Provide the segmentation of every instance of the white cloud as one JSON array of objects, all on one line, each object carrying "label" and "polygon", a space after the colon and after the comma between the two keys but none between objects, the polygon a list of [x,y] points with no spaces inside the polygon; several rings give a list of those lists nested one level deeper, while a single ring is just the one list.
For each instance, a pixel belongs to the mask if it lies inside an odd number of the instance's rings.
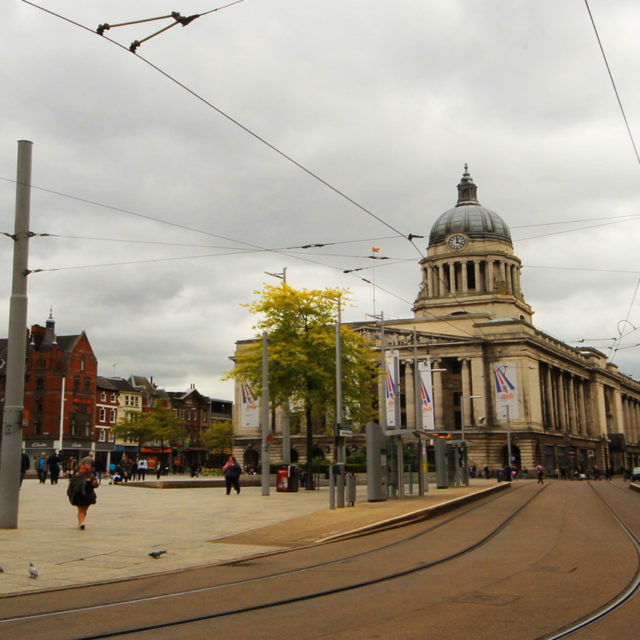
[{"label": "white cloud", "polygon": [[[565,340],[616,336],[621,319],[640,325],[637,302],[630,308],[637,274],[526,268],[530,266],[634,271],[637,264],[638,223],[633,221],[548,237],[526,238],[583,225],[524,227],[548,222],[638,214],[638,166],[585,9],[581,5],[544,1],[427,3],[409,0],[385,4],[365,2],[248,1],[172,29],[142,44],[138,53],[403,233],[428,234],[433,221],[454,203],[463,164],[468,161],[483,204],[499,213],[511,227],[516,254],[524,261],[523,288],[541,328]],[[252,335],[253,320],[242,307],[269,276],[287,266],[288,282],[295,287],[350,286],[358,306],[345,312],[348,321],[372,312],[373,300],[370,269],[350,275],[341,271],[367,266],[371,245],[406,263],[376,267],[376,307],[390,317],[408,317],[420,281],[417,251],[384,226],[131,54],[90,33],[24,4],[8,7],[0,47],[3,56],[0,135],[0,177],[14,178],[17,139],[34,141],[33,183],[45,188],[196,229],[198,233],[36,190],[32,194],[32,229],[66,237],[31,240],[31,268],[59,269],[29,276],[29,324],[45,322],[51,304],[60,334],[87,332],[105,375],[149,375],[166,388],[185,388],[193,382],[206,395],[231,397],[230,383],[220,381],[236,340]],[[636,69],[640,16],[633,1],[590,2],[632,128],[637,127],[640,98]],[[43,5],[89,27],[159,15],[157,2],[109,1],[63,7],[48,1]],[[12,242],[5,237],[0,285],[0,316],[8,317]],[[166,21],[110,30],[105,34],[126,46],[160,28]],[[0,232],[13,229],[14,184],[0,180]],[[620,349],[615,359],[623,372],[640,375],[636,348]],[[359,242],[291,253],[257,251],[348,240]],[[220,253],[223,246],[247,249],[247,253],[182,260],[177,257]],[[212,9],[202,0],[180,7],[183,16]],[[161,245],[80,239],[67,236],[146,240]],[[139,261],[127,266],[90,268],[86,265]],[[633,332],[622,343],[634,345]]]}]

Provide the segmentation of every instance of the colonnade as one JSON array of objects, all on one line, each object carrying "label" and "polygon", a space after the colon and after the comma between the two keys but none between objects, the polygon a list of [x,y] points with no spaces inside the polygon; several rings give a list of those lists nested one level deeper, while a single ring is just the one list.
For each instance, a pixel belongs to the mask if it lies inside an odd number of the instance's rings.
[{"label": "colonnade", "polygon": [[639,441],[640,433],[640,399],[624,395],[622,397],[622,409],[624,418],[625,430],[625,440],[635,443]]},{"label": "colonnade", "polygon": [[520,277],[520,266],[516,261],[478,259],[461,257],[457,259],[435,263],[431,262],[423,263],[423,278],[422,287],[423,295],[430,298],[435,298],[457,293],[481,293],[496,292],[521,296]]},{"label": "colonnade", "polygon": [[564,370],[540,362],[540,386],[542,402],[542,411],[543,425],[545,429],[563,432],[578,436],[596,437],[600,435],[591,405],[591,384],[589,380]]}]

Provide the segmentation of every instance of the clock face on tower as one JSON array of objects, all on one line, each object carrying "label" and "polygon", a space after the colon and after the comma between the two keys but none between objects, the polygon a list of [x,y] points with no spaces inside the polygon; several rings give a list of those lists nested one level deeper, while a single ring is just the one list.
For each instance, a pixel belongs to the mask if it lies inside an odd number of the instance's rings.
[{"label": "clock face on tower", "polygon": [[455,250],[461,249],[465,246],[466,242],[465,236],[458,234],[454,234],[449,237],[448,242],[449,247]]}]

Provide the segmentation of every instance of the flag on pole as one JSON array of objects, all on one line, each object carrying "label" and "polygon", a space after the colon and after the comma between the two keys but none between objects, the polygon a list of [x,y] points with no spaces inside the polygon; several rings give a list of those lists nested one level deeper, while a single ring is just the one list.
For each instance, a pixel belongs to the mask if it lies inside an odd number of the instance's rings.
[{"label": "flag on pole", "polygon": [[385,377],[384,381],[385,391],[385,400],[386,422],[386,427],[395,427],[399,426],[396,419],[396,407],[398,399],[396,372],[396,365],[398,357],[398,351],[385,351]]},{"label": "flag on pole", "polygon": [[496,403],[497,419],[507,419],[507,406],[509,410],[509,417],[515,419],[519,419],[519,407],[516,380],[516,366],[512,363],[498,363],[493,366],[493,375]]},{"label": "flag on pole", "polygon": [[259,402],[255,397],[252,390],[247,382],[241,382],[240,386],[241,390],[240,424],[241,427],[248,428],[259,428]]},{"label": "flag on pole", "polygon": [[380,250],[380,248],[376,247],[372,247],[372,252],[379,252]]},{"label": "flag on pole", "polygon": [[434,430],[435,428],[432,382],[431,362],[419,362],[418,366],[420,387],[420,403],[422,423],[422,430]]}]

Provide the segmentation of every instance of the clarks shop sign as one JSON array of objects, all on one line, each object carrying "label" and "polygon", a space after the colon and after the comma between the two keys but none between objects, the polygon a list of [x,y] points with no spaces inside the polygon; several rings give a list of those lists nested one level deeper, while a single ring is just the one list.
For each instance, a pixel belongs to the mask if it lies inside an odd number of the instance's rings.
[{"label": "clarks shop sign", "polygon": [[48,449],[53,447],[53,440],[34,440],[36,441],[26,442],[26,448],[35,449]]}]

